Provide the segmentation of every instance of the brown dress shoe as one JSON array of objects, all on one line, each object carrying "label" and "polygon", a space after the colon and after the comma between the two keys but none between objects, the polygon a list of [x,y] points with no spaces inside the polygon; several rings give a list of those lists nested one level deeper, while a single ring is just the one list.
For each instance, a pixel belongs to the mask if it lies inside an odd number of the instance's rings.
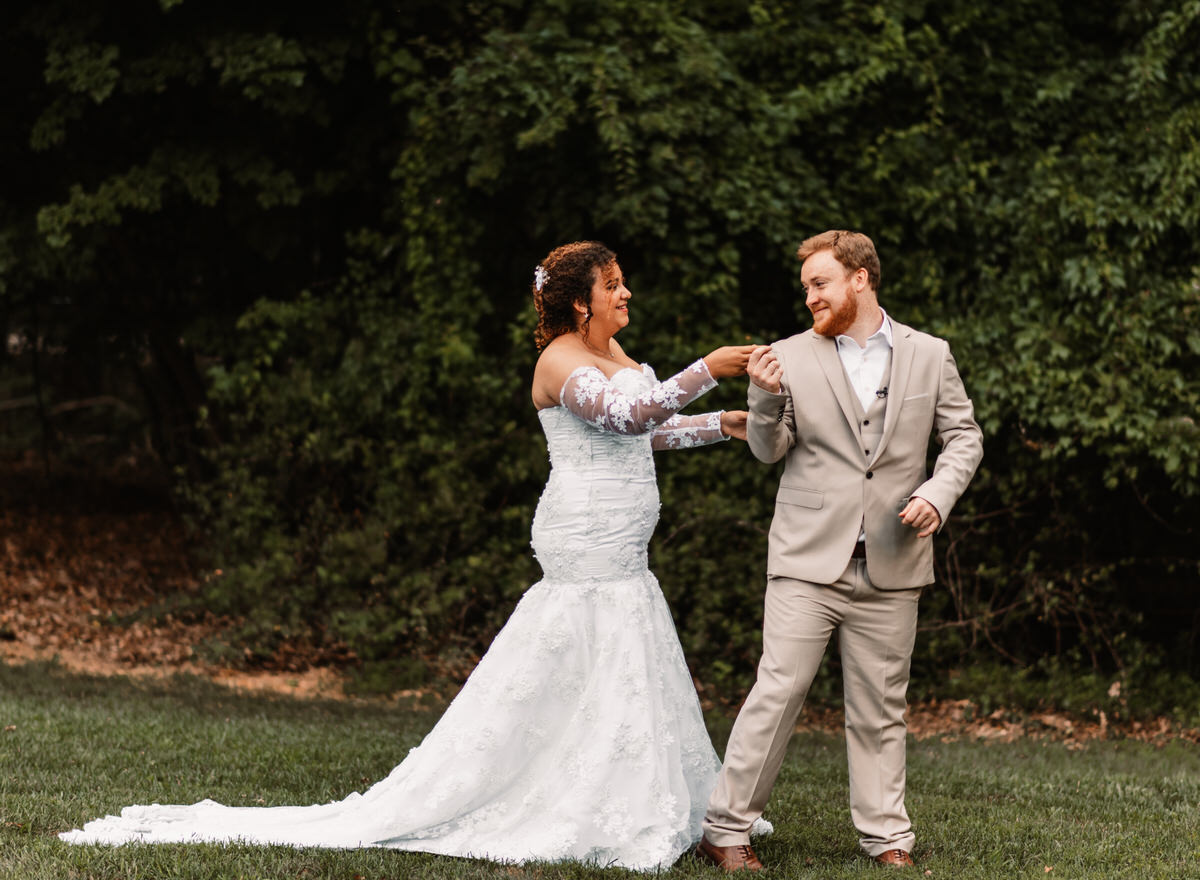
[{"label": "brown dress shoe", "polygon": [[909,852],[897,848],[886,851],[874,857],[874,862],[881,865],[886,865],[896,867],[905,867],[914,866],[914,861]]},{"label": "brown dress shoe", "polygon": [[764,867],[749,844],[724,847],[715,846],[703,837],[697,849],[697,855],[728,872],[744,870],[751,871],[760,871]]}]

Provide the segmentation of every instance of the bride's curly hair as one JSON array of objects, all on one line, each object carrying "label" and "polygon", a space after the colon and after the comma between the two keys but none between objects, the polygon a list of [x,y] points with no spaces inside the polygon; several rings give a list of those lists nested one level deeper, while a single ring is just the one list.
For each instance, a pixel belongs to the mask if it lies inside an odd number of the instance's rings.
[{"label": "bride's curly hair", "polygon": [[[563,245],[551,251],[539,266],[532,289],[538,320],[535,336],[536,345],[540,351],[554,338],[574,331],[577,326],[576,304],[583,304],[588,309],[583,324],[585,333],[591,316],[590,296],[597,272],[616,260],[616,254],[598,241],[581,241]],[[538,289],[539,279],[543,285]]]}]

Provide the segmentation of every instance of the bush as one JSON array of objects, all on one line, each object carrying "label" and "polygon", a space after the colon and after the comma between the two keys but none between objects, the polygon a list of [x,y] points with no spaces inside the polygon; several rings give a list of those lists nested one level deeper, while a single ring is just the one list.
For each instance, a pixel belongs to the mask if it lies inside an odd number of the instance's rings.
[{"label": "bush", "polygon": [[[14,43],[4,62],[31,97],[15,111],[33,140],[0,143],[6,161],[37,153],[26,186],[0,205],[0,290],[10,328],[34,326],[49,287],[61,292],[49,325],[67,358],[98,325],[131,365],[153,364],[180,390],[202,374],[205,394],[146,394],[147,419],[163,426],[162,456],[178,463],[214,576],[211,601],[245,613],[262,651],[287,637],[350,646],[363,658],[398,659],[446,642],[483,646],[537,572],[527,549],[528,523],[547,466],[527,392],[534,357],[527,287],[534,262],[561,241],[597,237],[617,249],[635,292],[636,319],[622,343],[666,374],[718,343],[785,336],[805,327],[793,249],[800,236],[836,226],[870,231],[882,254],[884,306],[897,318],[950,339],[988,440],[983,468],[939,543],[939,589],[929,591],[917,664],[936,670],[994,658],[1029,668],[1056,656],[1119,675],[1148,652],[1172,669],[1200,671],[1194,601],[1200,458],[1195,412],[1200,401],[1200,213],[1200,6],[1148,2],[1090,11],[1073,4],[788,4],[514,3],[398,9],[352,4],[305,17],[282,5],[211,9],[171,2],[128,27],[119,7],[28,9],[22,25],[46,50],[39,59]],[[758,646],[761,569],[776,474],[730,448],[660,459],[664,511],[652,558],[702,678],[734,689],[748,682]],[[711,403],[737,406],[742,389],[730,382]]]}]

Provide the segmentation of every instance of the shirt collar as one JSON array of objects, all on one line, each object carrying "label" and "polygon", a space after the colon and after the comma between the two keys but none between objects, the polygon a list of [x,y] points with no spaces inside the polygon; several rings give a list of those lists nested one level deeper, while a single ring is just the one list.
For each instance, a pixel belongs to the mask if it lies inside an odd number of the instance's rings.
[{"label": "shirt collar", "polygon": [[[875,340],[883,343],[887,349],[894,348],[892,323],[885,310],[881,306],[880,310],[883,316],[881,326],[867,340],[866,348],[870,348]],[[843,344],[843,340],[853,344],[856,349],[858,348],[857,342],[845,334],[840,334],[836,340],[839,347]]]}]

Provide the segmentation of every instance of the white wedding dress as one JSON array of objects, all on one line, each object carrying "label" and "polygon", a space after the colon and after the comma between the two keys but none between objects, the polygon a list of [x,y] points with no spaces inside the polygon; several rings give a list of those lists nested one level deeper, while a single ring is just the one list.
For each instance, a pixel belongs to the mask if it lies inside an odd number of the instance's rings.
[{"label": "white wedding dress", "polygon": [[702,360],[660,384],[649,367],[623,369],[609,380],[596,368],[577,369],[563,386],[563,405],[539,411],[553,467],[533,520],[532,543],[545,577],[528,590],[460,692],[430,733],[384,780],[339,802],[313,806],[237,807],[215,804],[133,806],[59,836],[70,843],[236,841],[341,848],[376,846],[512,862],[571,859],[638,870],[665,868],[700,840],[700,823],[719,768],[667,605],[647,562],[647,548],[660,508],[651,449],[694,446],[722,439],[718,413],[678,417],[677,410],[715,385]]}]

